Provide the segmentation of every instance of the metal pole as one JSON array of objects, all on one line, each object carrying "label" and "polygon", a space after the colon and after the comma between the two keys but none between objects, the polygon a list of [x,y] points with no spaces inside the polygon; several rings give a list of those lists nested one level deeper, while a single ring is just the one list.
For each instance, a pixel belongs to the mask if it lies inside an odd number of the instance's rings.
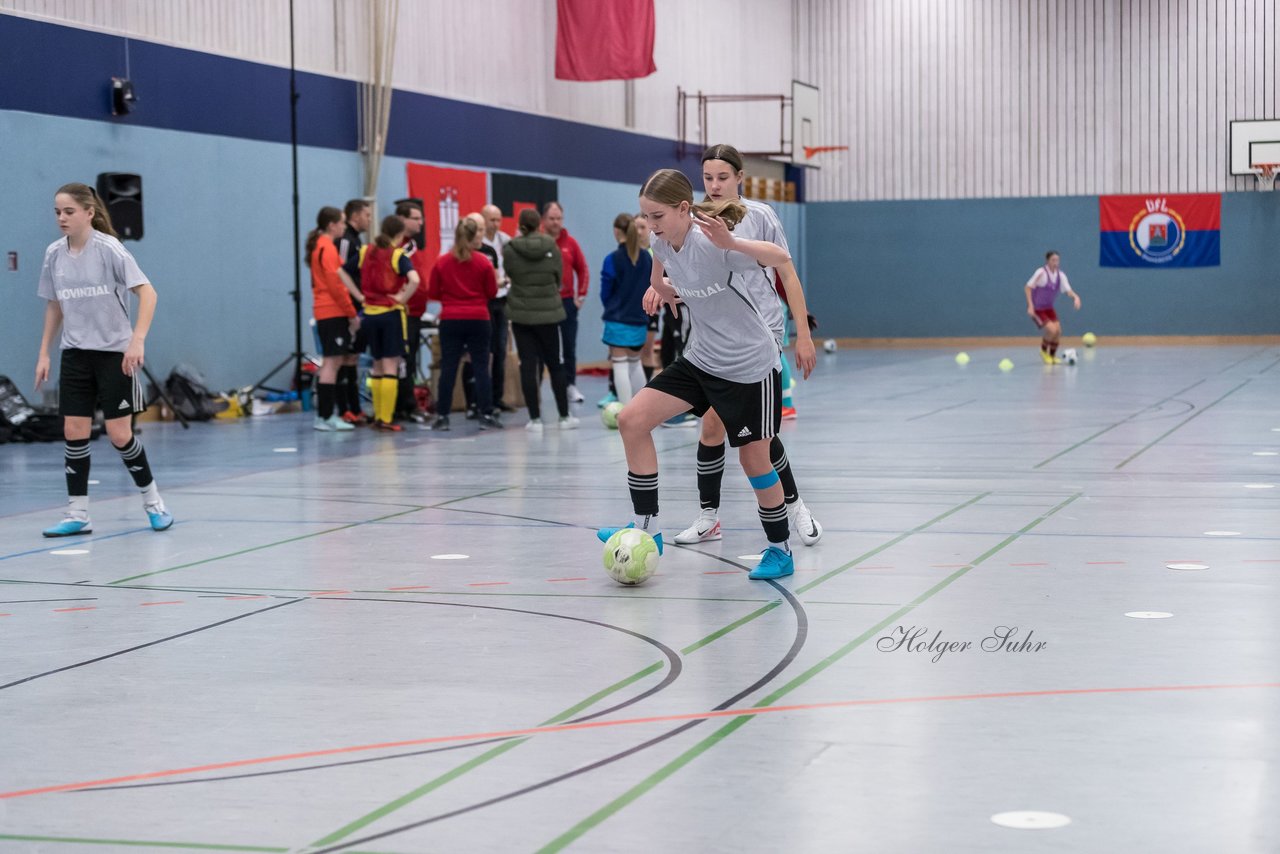
[{"label": "metal pole", "polygon": [[293,290],[295,335],[293,388],[301,395],[302,387],[302,346],[300,228],[297,111],[298,96],[296,78],[294,0],[289,0],[290,78],[290,111],[291,133],[293,237],[292,251],[294,266],[294,286]]}]

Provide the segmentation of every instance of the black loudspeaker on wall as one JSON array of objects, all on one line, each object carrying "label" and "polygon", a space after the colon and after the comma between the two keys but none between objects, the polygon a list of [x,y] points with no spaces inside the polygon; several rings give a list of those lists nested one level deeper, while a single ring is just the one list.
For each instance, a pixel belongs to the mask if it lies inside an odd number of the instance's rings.
[{"label": "black loudspeaker on wall", "polygon": [[143,203],[142,180],[140,175],[128,173],[100,173],[97,178],[97,191],[106,208],[115,229],[122,240],[140,240],[143,236]]}]

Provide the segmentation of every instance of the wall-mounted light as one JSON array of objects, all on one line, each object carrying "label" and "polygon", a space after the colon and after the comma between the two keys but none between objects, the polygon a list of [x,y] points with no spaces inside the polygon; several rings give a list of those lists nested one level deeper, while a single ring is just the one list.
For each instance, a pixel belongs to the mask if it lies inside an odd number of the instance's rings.
[{"label": "wall-mounted light", "polygon": [[112,115],[126,115],[131,112],[137,99],[134,90],[132,82],[128,79],[124,78],[113,77],[111,88]]}]

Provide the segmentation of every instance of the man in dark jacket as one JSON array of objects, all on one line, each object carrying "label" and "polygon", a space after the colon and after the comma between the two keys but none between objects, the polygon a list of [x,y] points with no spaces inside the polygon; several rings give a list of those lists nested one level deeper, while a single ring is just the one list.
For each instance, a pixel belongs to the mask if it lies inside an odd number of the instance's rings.
[{"label": "man in dark jacket", "polygon": [[562,324],[566,316],[564,304],[560,294],[563,270],[561,253],[553,238],[539,232],[540,216],[535,210],[526,209],[518,216],[520,234],[503,247],[504,269],[511,283],[507,304],[507,310],[516,344],[523,392],[530,417],[528,428],[531,432],[542,432],[539,393],[541,366],[545,364],[550,375],[562,430],[578,427],[578,419],[570,414],[563,361]]}]

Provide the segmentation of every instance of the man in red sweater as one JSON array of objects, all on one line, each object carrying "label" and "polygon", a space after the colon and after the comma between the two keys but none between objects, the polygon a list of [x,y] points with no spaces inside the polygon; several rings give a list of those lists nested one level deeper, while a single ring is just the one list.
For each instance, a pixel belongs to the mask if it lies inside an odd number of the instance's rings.
[{"label": "man in red sweater", "polygon": [[585,398],[576,387],[576,341],[578,325],[578,313],[586,298],[590,273],[586,259],[579,244],[563,226],[564,218],[563,209],[557,201],[551,201],[543,208],[542,231],[553,239],[561,251],[563,267],[561,295],[566,315],[565,320],[561,322],[561,334],[568,396],[571,402],[581,403]]}]

